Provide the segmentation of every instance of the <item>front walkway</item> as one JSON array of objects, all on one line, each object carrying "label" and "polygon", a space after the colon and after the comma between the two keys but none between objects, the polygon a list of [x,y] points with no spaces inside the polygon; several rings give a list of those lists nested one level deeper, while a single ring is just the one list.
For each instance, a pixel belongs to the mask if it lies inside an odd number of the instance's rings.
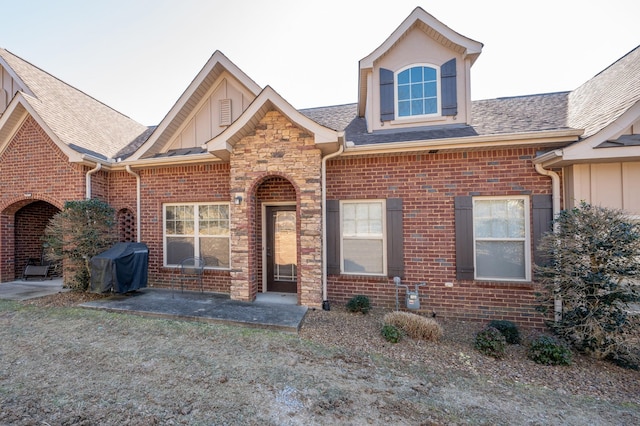
[{"label": "front walkway", "polygon": [[22,280],[18,280],[10,282],[0,283],[0,299],[19,301],[56,294],[68,290],[62,288],[63,283],[62,278],[53,278],[55,279],[35,280],[30,280],[26,281]]},{"label": "front walkway", "polygon": [[84,303],[79,306],[90,308],[165,318],[220,323],[265,328],[297,333],[307,311],[307,307],[283,303],[275,303],[271,300],[267,301],[245,302],[232,300],[226,295],[210,293],[184,292],[151,288],[145,288],[136,292],[125,294],[116,294],[108,298]]},{"label": "front walkway", "polygon": [[[308,308],[291,303],[295,296],[276,293],[259,294],[258,300],[252,303],[232,300],[226,295],[210,293],[184,292],[152,288],[144,288],[135,292],[124,294],[115,294],[106,298],[81,304],[80,307],[172,319],[198,321],[257,327],[297,333]],[[0,299],[20,301],[55,294],[67,290],[62,288],[62,279],[37,281],[14,281],[0,284]]]}]

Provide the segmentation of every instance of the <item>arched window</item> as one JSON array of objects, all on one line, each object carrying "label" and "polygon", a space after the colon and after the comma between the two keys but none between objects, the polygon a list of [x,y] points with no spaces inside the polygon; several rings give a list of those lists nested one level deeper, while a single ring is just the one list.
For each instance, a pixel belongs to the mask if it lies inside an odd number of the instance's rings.
[{"label": "arched window", "polygon": [[419,65],[399,71],[396,79],[397,83],[398,117],[405,117],[435,114],[439,114],[439,106],[438,67]]}]

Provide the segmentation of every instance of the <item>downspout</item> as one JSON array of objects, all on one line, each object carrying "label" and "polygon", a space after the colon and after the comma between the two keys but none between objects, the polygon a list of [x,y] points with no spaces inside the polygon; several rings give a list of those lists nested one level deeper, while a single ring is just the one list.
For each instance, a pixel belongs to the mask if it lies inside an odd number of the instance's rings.
[{"label": "downspout", "polygon": [[90,200],[92,196],[91,192],[91,175],[100,171],[102,167],[102,163],[96,163],[96,164],[95,168],[88,171],[87,170],[86,177],[86,200]]},{"label": "downspout", "polygon": [[326,165],[328,160],[341,155],[344,150],[344,142],[340,144],[338,151],[334,153],[329,154],[322,158],[321,169],[322,203],[322,251],[322,309],[329,311],[330,307],[327,294],[327,230],[326,207]]},{"label": "downspout", "polygon": [[[544,168],[540,163],[535,163],[535,169],[539,174],[550,177],[552,181],[552,204],[553,218],[555,220],[560,212],[560,176],[555,172]],[[554,299],[554,318],[555,322],[559,322],[562,317],[562,300],[558,295]],[[558,225],[555,221],[553,227],[553,232],[557,233],[558,229]]]},{"label": "downspout", "polygon": [[126,171],[130,174],[136,177],[136,234],[137,232],[136,238],[138,243],[141,242],[141,180],[140,175],[132,170],[130,165],[126,165]]}]

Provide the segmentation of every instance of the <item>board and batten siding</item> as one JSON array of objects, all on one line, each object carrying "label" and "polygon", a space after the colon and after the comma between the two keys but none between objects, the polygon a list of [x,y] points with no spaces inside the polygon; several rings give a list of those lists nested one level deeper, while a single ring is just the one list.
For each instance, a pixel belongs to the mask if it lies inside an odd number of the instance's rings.
[{"label": "board and batten siding", "polygon": [[197,147],[201,146],[222,132],[230,122],[225,120],[229,116],[221,113],[221,105],[230,103],[231,122],[238,118],[251,102],[253,98],[232,81],[231,77],[226,77],[216,84],[211,92],[198,106],[193,114],[187,119],[169,145],[171,149],[179,149]]},{"label": "board and batten siding", "polygon": [[640,181],[640,162],[617,162],[613,163],[578,164],[569,167],[565,170],[567,203],[566,208],[572,208],[584,201],[594,205],[623,210],[634,216],[640,216],[640,192],[637,188]]},{"label": "board and batten siding", "polygon": [[15,94],[19,89],[19,85],[11,76],[6,69],[0,66],[0,114],[4,113],[8,105]]}]

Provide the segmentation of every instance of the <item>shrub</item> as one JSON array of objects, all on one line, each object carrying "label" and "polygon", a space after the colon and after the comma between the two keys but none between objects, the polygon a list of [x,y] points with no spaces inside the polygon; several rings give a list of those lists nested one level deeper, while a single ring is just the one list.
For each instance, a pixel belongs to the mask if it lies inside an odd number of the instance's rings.
[{"label": "shrub", "polygon": [[536,338],[530,342],[528,352],[528,358],[539,364],[548,365],[570,365],[572,360],[572,354],[570,349],[563,343],[554,337],[544,335]]},{"label": "shrub", "polygon": [[443,333],[442,328],[435,320],[415,314],[406,312],[395,311],[386,314],[383,319],[384,324],[391,325],[399,329],[405,334],[411,338],[429,341],[436,341],[440,339]]},{"label": "shrub", "polygon": [[44,240],[49,250],[47,254],[47,260],[54,261],[64,261],[64,276],[65,286],[77,291],[87,291],[90,281],[90,261],[92,257],[108,249],[117,240],[114,229],[115,223],[115,211],[109,204],[97,199],[70,201],[66,202],[63,209],[52,218],[45,230]]},{"label": "shrub", "polygon": [[629,302],[638,298],[640,286],[632,284],[640,274],[640,223],[631,221],[623,211],[589,205],[583,202],[579,207],[561,212],[556,220],[557,233],[545,234],[537,250],[548,255],[548,264],[536,266],[537,280],[543,284],[545,291],[542,295],[542,308],[553,306],[554,302],[561,302],[562,309],[555,321],[547,323],[554,333],[577,349],[599,359],[615,359],[627,352],[630,344],[628,337],[633,326],[628,312]]},{"label": "shrub", "polygon": [[498,359],[503,357],[505,354],[506,340],[503,334],[497,329],[493,327],[487,327],[476,334],[474,347],[482,353],[484,354]]},{"label": "shrub", "polygon": [[346,306],[350,312],[360,312],[364,314],[368,313],[371,309],[369,297],[362,295],[356,295],[349,300]]},{"label": "shrub", "polygon": [[384,324],[381,330],[382,336],[389,342],[394,343],[398,343],[401,337],[401,332],[398,328],[393,325],[389,324]]},{"label": "shrub", "polygon": [[521,340],[520,333],[518,327],[513,322],[506,320],[493,320],[487,325],[496,329],[505,337],[506,343],[511,344],[519,344]]}]

